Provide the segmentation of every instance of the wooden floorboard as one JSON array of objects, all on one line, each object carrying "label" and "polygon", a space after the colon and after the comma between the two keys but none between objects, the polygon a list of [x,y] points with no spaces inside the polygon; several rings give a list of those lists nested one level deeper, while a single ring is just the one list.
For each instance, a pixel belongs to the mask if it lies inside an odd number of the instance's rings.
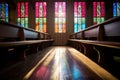
[{"label": "wooden floorboard", "polygon": [[1,71],[0,74],[0,80],[118,80],[108,72],[92,61],[81,53],[74,49],[70,47],[62,46],[52,46],[54,47],[50,47],[39,52],[40,53],[30,55],[25,61],[19,62],[19,64],[6,69]]}]

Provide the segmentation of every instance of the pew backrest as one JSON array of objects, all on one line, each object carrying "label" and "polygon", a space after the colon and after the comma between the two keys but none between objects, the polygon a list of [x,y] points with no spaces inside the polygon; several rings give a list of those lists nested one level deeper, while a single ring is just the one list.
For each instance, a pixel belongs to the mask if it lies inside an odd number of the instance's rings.
[{"label": "pew backrest", "polygon": [[39,37],[39,33],[35,31],[27,29],[24,29],[24,36],[25,40],[37,40]]},{"label": "pew backrest", "polygon": [[13,25],[0,21],[0,41],[10,41],[8,40],[12,41],[19,40],[19,28],[15,25]]},{"label": "pew backrest", "polygon": [[104,27],[104,40],[107,41],[115,41],[120,42],[120,21],[116,21],[118,22],[114,22],[109,24],[105,24]]}]

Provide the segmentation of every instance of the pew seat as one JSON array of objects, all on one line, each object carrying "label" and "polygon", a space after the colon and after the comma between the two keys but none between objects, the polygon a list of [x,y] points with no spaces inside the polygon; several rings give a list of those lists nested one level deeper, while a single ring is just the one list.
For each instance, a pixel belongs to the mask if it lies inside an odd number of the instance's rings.
[{"label": "pew seat", "polygon": [[53,39],[49,39],[51,40],[30,40],[20,41],[8,42],[0,42],[0,47],[10,47],[17,46],[26,45],[39,44],[40,43],[53,41]]}]

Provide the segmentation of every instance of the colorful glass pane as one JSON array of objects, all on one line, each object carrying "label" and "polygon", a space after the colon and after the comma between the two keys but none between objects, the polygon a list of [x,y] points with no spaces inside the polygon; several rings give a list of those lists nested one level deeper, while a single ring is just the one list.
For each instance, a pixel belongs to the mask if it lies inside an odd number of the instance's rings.
[{"label": "colorful glass pane", "polygon": [[66,15],[66,3],[64,2],[55,2],[55,32],[58,33],[65,33],[66,31],[66,17],[65,19]]},{"label": "colorful glass pane", "polygon": [[113,16],[120,16],[120,2],[116,2],[114,3],[113,4]]},{"label": "colorful glass pane", "polygon": [[0,20],[2,20],[8,22],[8,4],[6,3],[4,4],[0,4]]},{"label": "colorful glass pane", "polygon": [[28,28],[28,2],[18,2],[17,5],[17,23],[18,25],[23,27]]},{"label": "colorful glass pane", "polygon": [[36,9],[35,14],[36,20],[35,18],[36,22],[35,20],[36,24],[36,28],[35,26],[36,31],[45,32],[46,32],[46,2],[36,2],[35,7],[35,11]]},{"label": "colorful glass pane", "polygon": [[104,21],[104,12],[105,14],[104,7],[104,2],[93,2],[93,24],[98,24]]},{"label": "colorful glass pane", "polygon": [[74,32],[77,32],[85,29],[86,26],[85,22],[86,10],[86,6],[85,2],[74,2]]}]

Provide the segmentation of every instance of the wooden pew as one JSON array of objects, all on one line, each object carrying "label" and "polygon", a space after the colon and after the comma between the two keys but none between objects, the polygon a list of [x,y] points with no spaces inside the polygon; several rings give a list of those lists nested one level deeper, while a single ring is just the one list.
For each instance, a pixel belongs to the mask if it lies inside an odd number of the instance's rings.
[{"label": "wooden pew", "polygon": [[119,28],[120,22],[120,17],[116,17],[111,19],[105,21],[105,22],[95,25],[89,27],[84,30],[81,31],[73,34],[70,36],[75,36],[74,40],[73,38],[72,38],[68,40],[70,44],[71,43],[74,43],[70,46],[72,46],[84,54],[88,57],[90,58],[97,63],[111,72],[115,75],[120,78],[119,76],[120,76],[119,74],[120,70],[117,70],[120,65],[119,61],[116,60],[116,58],[120,59],[120,53],[119,55],[120,51],[120,26]]},{"label": "wooden pew", "polygon": [[[26,56],[26,54],[29,54],[29,52],[32,53],[38,52],[41,46],[43,47],[41,48],[44,48],[48,46],[53,42],[53,39],[50,39],[50,34],[49,37],[47,33],[43,33],[36,31],[32,29],[26,28],[21,27],[14,24],[9,23],[1,21],[0,22],[0,51],[1,55],[0,59],[0,63],[5,64],[8,62],[10,61],[8,60],[24,60]],[[40,35],[42,34],[43,36]]]}]

